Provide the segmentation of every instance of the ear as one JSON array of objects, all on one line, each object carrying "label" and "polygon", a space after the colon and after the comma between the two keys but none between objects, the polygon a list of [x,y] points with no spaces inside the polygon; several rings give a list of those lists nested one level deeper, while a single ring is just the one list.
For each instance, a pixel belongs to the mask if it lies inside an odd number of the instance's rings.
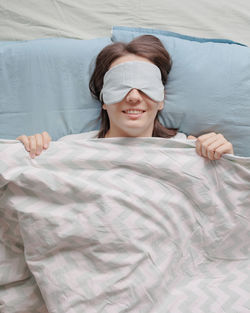
[{"label": "ear", "polygon": [[107,110],[107,105],[104,103],[102,106],[103,109],[106,110]]}]

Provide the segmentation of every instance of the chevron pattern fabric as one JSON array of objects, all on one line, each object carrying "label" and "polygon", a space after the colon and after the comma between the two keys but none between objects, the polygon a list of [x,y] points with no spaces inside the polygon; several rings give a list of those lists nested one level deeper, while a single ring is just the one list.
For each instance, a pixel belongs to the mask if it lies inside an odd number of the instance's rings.
[{"label": "chevron pattern fabric", "polygon": [[52,142],[50,148],[32,161],[20,143],[4,140],[0,142],[0,311],[6,313],[122,313],[250,313],[250,158],[226,155],[217,161],[210,161],[196,155],[194,143],[160,138],[111,138],[101,139],[76,140],[71,143]]}]

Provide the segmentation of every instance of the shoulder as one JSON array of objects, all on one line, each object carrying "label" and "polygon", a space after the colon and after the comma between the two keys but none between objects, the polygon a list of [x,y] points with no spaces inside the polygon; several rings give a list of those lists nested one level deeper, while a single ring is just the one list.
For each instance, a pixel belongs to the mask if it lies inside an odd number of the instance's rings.
[{"label": "shoulder", "polygon": [[67,135],[63,137],[62,137],[57,141],[62,141],[71,142],[75,140],[88,139],[92,139],[97,138],[98,132],[98,130],[93,130],[95,131],[86,132],[78,134]]}]

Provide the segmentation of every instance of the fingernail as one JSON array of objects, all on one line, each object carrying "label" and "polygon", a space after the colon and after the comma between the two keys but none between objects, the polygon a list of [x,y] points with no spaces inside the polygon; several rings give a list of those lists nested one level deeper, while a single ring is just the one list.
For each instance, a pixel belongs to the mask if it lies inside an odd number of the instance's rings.
[{"label": "fingernail", "polygon": [[32,160],[35,156],[34,154],[31,154],[31,155]]},{"label": "fingernail", "polygon": [[44,144],[44,147],[45,149],[49,147],[48,146],[47,144]]}]

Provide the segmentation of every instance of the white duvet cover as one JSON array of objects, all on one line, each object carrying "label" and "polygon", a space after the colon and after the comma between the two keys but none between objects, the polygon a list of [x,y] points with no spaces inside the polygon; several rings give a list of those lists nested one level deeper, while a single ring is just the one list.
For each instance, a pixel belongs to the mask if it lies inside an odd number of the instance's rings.
[{"label": "white duvet cover", "polygon": [[119,313],[123,312],[162,313],[250,313],[250,158],[242,158],[226,154],[218,161],[209,161],[196,154],[193,142],[188,143],[160,138],[113,138],[101,139],[76,140],[71,143],[53,142],[50,149],[32,161],[21,144],[14,141],[1,141],[0,150],[0,312],[5,313],[84,313]]}]

